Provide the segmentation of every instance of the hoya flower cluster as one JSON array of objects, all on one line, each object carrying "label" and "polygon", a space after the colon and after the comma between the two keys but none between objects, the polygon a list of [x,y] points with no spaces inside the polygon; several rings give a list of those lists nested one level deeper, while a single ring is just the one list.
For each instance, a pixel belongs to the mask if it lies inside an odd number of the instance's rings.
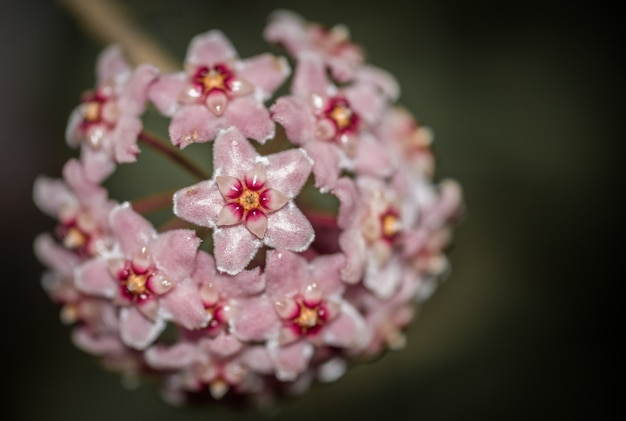
[{"label": "hoya flower cluster", "polygon": [[[463,206],[460,187],[451,179],[435,183],[431,132],[398,104],[399,86],[389,73],[366,62],[361,48],[351,41],[346,27],[324,28],[287,11],[273,13],[263,34],[268,42],[284,48],[285,58],[268,53],[242,59],[225,34],[215,29],[192,38],[181,71],[167,75],[150,64],[128,65],[119,46],[108,47],[98,58],[95,89],[85,94],[68,120],[66,142],[81,152],[65,164],[61,179],[40,176],[34,184],[34,200],[41,210],[59,222],[54,233],[42,233],[35,241],[35,252],[47,269],[42,279],[45,290],[61,308],[61,319],[70,326],[73,343],[125,377],[158,379],[168,400],[201,399],[259,403],[306,390],[314,381],[335,381],[354,362],[375,357],[404,345],[404,332],[420,300],[427,298],[448,267],[446,249]],[[147,199],[117,202],[104,186],[117,167],[141,160],[140,146],[153,148],[197,177],[197,182],[159,195],[146,190]],[[159,141],[144,128],[144,115],[150,110],[168,119],[167,140]],[[210,147],[213,161],[197,167],[185,152]],[[156,226],[149,217],[160,206],[172,209],[174,222]]]}]

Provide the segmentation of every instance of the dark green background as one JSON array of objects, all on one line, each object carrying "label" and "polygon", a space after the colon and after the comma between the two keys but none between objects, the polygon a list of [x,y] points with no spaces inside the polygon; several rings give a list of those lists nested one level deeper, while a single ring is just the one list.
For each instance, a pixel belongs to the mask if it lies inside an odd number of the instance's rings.
[{"label": "dark green background", "polygon": [[[127,2],[142,27],[182,60],[190,37],[207,29],[221,28],[245,58],[268,50],[260,35],[270,11],[285,7],[324,24],[346,23],[354,39],[365,47],[371,62],[394,73],[402,86],[401,102],[434,131],[438,158],[437,177],[454,177],[464,186],[468,210],[467,218],[457,231],[451,257],[453,272],[410,326],[407,349],[351,371],[336,383],[319,387],[267,416],[276,420],[394,419],[461,420],[609,419],[613,413],[617,384],[616,327],[613,305],[617,305],[618,261],[613,259],[618,224],[617,141],[617,55],[617,12],[598,2],[576,5],[558,2],[434,1],[425,2],[337,1],[131,1]],[[102,46],[85,36],[69,15],[53,2],[2,0],[0,9],[0,177],[2,185],[2,362],[2,412],[11,420],[222,420],[263,418],[259,415],[216,408],[179,409],[163,403],[149,384],[129,392],[121,386],[118,376],[104,371],[90,357],[71,346],[68,328],[59,323],[58,309],[43,292],[39,282],[42,267],[32,255],[32,240],[38,233],[52,228],[53,222],[34,207],[31,200],[33,179],[40,173],[59,177],[62,164],[76,153],[65,146],[63,129],[81,91],[93,85],[93,64]]]}]

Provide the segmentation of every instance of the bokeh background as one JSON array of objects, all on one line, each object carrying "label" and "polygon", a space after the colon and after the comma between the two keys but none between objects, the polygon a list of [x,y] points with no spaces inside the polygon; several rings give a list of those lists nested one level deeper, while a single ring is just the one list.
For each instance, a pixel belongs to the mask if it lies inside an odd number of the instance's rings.
[{"label": "bokeh background", "polygon": [[464,187],[469,212],[456,233],[451,256],[453,271],[410,326],[407,348],[355,369],[333,384],[321,386],[269,413],[240,412],[222,408],[174,408],[163,402],[150,384],[127,391],[117,375],[105,371],[89,356],[74,348],[57,309],[40,287],[41,266],[32,255],[32,242],[37,233],[51,229],[54,222],[32,205],[32,183],[39,173],[57,177],[64,162],[76,153],[64,144],[65,123],[81,92],[94,84],[93,65],[102,45],[86,34],[69,13],[53,1],[1,0],[0,7],[0,161],[2,253],[2,402],[0,412],[5,420],[231,420],[240,419],[307,420],[370,419],[471,420],[608,419],[616,416],[617,356],[617,290],[619,262],[610,251],[618,228],[617,129],[617,55],[618,13],[599,2],[577,6],[555,1],[502,2],[487,0],[468,2],[458,0],[402,2],[317,0],[292,2],[271,0],[261,2],[133,0],[124,2],[142,28],[182,61],[189,38],[208,29],[222,28],[244,58],[269,50],[260,36],[270,11],[285,7],[324,24],[344,23],[367,52],[369,61],[394,73],[402,87],[401,102],[434,131],[438,159],[437,178],[453,177]]}]

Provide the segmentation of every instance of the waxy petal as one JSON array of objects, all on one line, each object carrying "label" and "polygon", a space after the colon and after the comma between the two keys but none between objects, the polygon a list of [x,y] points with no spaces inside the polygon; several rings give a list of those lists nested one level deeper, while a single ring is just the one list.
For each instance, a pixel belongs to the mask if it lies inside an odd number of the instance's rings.
[{"label": "waxy petal", "polygon": [[164,312],[168,313],[172,320],[189,330],[202,328],[208,323],[210,316],[206,311],[199,296],[197,285],[189,279],[178,283],[175,288],[160,298],[160,303]]},{"label": "waxy petal", "polygon": [[140,151],[137,145],[137,139],[142,129],[142,123],[138,118],[124,115],[118,121],[114,130],[110,135],[113,148],[114,158],[117,163],[126,163],[135,162]]},{"label": "waxy petal", "polygon": [[262,212],[258,210],[253,210],[248,213],[245,221],[245,225],[248,230],[260,239],[263,239],[265,235],[268,223],[267,216]]},{"label": "waxy petal", "polygon": [[343,229],[348,228],[349,226],[357,224],[360,218],[358,214],[359,206],[359,199],[357,187],[353,180],[347,177],[343,177],[338,180],[333,189],[332,192],[339,200],[340,204],[337,219],[338,226]]},{"label": "waxy petal", "polygon": [[242,179],[248,171],[252,168],[253,163],[258,155],[255,149],[241,132],[236,127],[221,131],[214,142],[214,170],[217,176],[225,175]]},{"label": "waxy petal", "polygon": [[209,93],[206,99],[206,105],[208,108],[214,115],[219,116],[223,114],[229,102],[228,98],[224,92],[220,90]]},{"label": "waxy petal", "polygon": [[226,203],[223,207],[219,214],[216,222],[214,223],[218,226],[229,226],[238,224],[242,222],[244,211],[243,207],[238,203]]},{"label": "waxy petal", "polygon": [[324,62],[318,54],[307,52],[299,55],[298,60],[298,64],[295,71],[291,90],[293,94],[300,96],[304,98],[308,98],[315,94],[325,96],[331,92],[331,86],[326,75],[326,70]]},{"label": "waxy petal", "polygon": [[120,335],[124,343],[132,348],[139,350],[145,349],[155,340],[165,327],[164,320],[158,319],[153,322],[140,313],[134,306],[122,308],[120,311]]},{"label": "waxy petal", "polygon": [[289,200],[289,198],[279,191],[271,188],[266,190],[260,195],[259,200],[260,204],[266,209],[270,211],[275,211],[283,207]]},{"label": "waxy petal", "polygon": [[158,70],[155,66],[148,64],[142,64],[134,70],[130,79],[124,88],[118,99],[118,105],[123,114],[130,116],[136,117],[143,113],[145,107],[148,94],[148,88],[157,78],[158,74]]},{"label": "waxy petal", "polygon": [[237,178],[229,176],[218,176],[214,178],[220,192],[225,199],[237,199],[243,192],[243,186],[240,180]]},{"label": "waxy petal", "polygon": [[284,128],[287,138],[293,143],[297,145],[303,145],[315,139],[315,119],[309,103],[305,99],[296,97],[280,97],[270,108],[271,115],[272,119],[278,123]]},{"label": "waxy petal", "polygon": [[341,307],[341,313],[324,329],[323,334],[324,343],[334,346],[353,349],[358,349],[367,344],[367,335],[366,324],[360,313],[351,305],[344,301]]},{"label": "waxy petal", "polygon": [[125,345],[121,342],[117,336],[112,334],[108,335],[103,335],[87,327],[83,326],[75,328],[72,332],[71,338],[74,345],[78,348],[84,351],[97,356],[103,356],[119,354],[125,351],[126,349]]},{"label": "waxy petal", "polygon": [[257,238],[243,225],[237,225],[235,226],[215,229],[213,236],[214,244],[214,255],[217,268],[220,272],[225,272],[229,274],[234,275],[242,271],[252,259],[263,243]]},{"label": "waxy petal", "polygon": [[224,200],[215,183],[210,179],[182,189],[175,193],[173,199],[173,211],[175,215],[182,219],[203,227],[213,227],[218,219],[218,216],[225,204]]},{"label": "waxy petal", "polygon": [[269,112],[266,107],[251,96],[236,97],[230,101],[223,115],[224,122],[219,129],[224,129],[233,126],[240,130],[245,137],[253,139],[263,144],[269,139],[273,138],[275,134],[275,124],[272,120]]},{"label": "waxy petal", "polygon": [[[271,250],[267,252],[265,274],[266,272],[266,289],[269,296],[276,300],[282,300],[287,297],[292,297],[299,293],[310,280],[311,282],[308,264],[304,258],[294,253],[284,250]],[[290,304],[284,303],[283,307],[288,307]]]},{"label": "waxy petal", "polygon": [[148,365],[156,369],[166,370],[179,369],[186,367],[194,363],[198,358],[198,351],[196,347],[189,343],[178,343],[171,346],[157,345],[151,347],[144,353]]},{"label": "waxy petal", "polygon": [[179,106],[179,98],[181,94],[185,89],[187,85],[187,75],[183,72],[179,72],[171,74],[162,75],[153,83],[150,86],[148,93],[148,97],[161,113],[169,117],[173,116]]},{"label": "waxy petal", "polygon": [[215,116],[205,105],[201,104],[196,105],[192,104],[179,108],[173,116],[169,126],[169,133],[170,139],[174,145],[182,149],[193,143],[201,143],[210,141],[214,139],[216,133],[216,129],[214,125]]},{"label": "waxy petal", "polygon": [[41,234],[36,237],[34,244],[34,251],[39,260],[48,267],[65,276],[69,276],[73,275],[73,272],[80,262],[79,257],[74,253],[68,250],[55,242],[51,235],[47,234]]},{"label": "waxy petal", "polygon": [[243,299],[238,299],[234,305],[234,315],[230,322],[232,330],[232,334],[243,341],[259,341],[266,340],[275,334],[280,325],[280,321],[277,316],[270,300],[265,296],[259,296]]},{"label": "waxy petal", "polygon": [[291,201],[288,205],[275,212],[268,214],[267,230],[264,238],[264,242],[267,246],[275,248],[285,248],[285,249],[298,252],[306,250],[315,238],[315,233],[309,221]]},{"label": "waxy petal", "polygon": [[311,279],[315,281],[321,291],[323,291],[324,295],[330,295],[342,289],[343,285],[341,281],[341,270],[346,266],[346,259],[344,255],[340,253],[329,255],[324,255],[316,257],[311,263]]},{"label": "waxy petal", "polygon": [[96,77],[98,86],[118,82],[120,77],[128,76],[132,70],[123,56],[121,46],[117,44],[113,44],[101,52],[98,58],[96,68]]},{"label": "waxy petal", "polygon": [[75,272],[75,284],[78,289],[86,293],[109,298],[114,297],[118,289],[117,282],[110,272],[109,267],[106,260],[98,258],[94,258],[79,266]]},{"label": "waxy petal", "polygon": [[313,164],[311,160],[303,149],[292,149],[267,156],[268,164],[266,170],[268,186],[279,191],[288,197],[293,198],[299,193],[309,177]]},{"label": "waxy petal", "polygon": [[218,30],[212,30],[193,37],[189,45],[186,56],[186,63],[194,65],[205,65],[210,67],[228,61],[237,57],[237,53],[232,44],[222,32]]},{"label": "waxy petal", "polygon": [[147,246],[156,234],[154,227],[145,219],[133,210],[130,203],[126,202],[115,207],[110,214],[110,222],[111,228],[123,252],[126,257],[133,258],[135,254],[139,253],[143,247]]},{"label": "waxy petal", "polygon": [[256,56],[242,61],[241,69],[238,73],[239,76],[252,84],[255,88],[261,100],[267,100],[272,94],[285,80],[289,75],[291,70],[286,59],[282,57],[277,57],[268,53]]},{"label": "waxy petal", "polygon": [[305,371],[312,356],[314,349],[312,345],[305,341],[299,341],[291,345],[279,347],[272,347],[268,350],[274,361],[276,368],[276,375],[279,380],[284,381],[293,381],[301,373]]},{"label": "waxy petal", "polygon": [[335,187],[336,182],[340,175],[341,170],[340,166],[341,156],[339,149],[336,145],[328,142],[311,142],[304,146],[304,147],[310,157],[313,161],[312,171],[315,178],[315,187],[319,188],[323,193]]},{"label": "waxy petal", "polygon": [[251,170],[247,172],[244,178],[245,182],[247,188],[251,190],[256,191],[260,190],[265,184],[266,180],[266,171],[264,167],[261,163],[257,163]]},{"label": "waxy petal", "polygon": [[197,250],[201,242],[194,230],[185,230],[181,229],[162,233],[151,243],[150,252],[157,267],[163,274],[167,278],[174,283],[180,282],[186,277],[190,275],[194,267]]}]

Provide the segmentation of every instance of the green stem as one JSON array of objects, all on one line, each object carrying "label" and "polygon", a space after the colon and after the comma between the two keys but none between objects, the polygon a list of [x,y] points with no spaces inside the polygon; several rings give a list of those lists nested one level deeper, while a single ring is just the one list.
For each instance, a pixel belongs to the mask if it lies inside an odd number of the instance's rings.
[{"label": "green stem", "polygon": [[210,178],[210,175],[200,168],[180,152],[180,150],[162,141],[145,131],[143,131],[138,135],[138,140],[150,147],[167,158],[171,159],[195,177],[201,180],[205,180]]}]

